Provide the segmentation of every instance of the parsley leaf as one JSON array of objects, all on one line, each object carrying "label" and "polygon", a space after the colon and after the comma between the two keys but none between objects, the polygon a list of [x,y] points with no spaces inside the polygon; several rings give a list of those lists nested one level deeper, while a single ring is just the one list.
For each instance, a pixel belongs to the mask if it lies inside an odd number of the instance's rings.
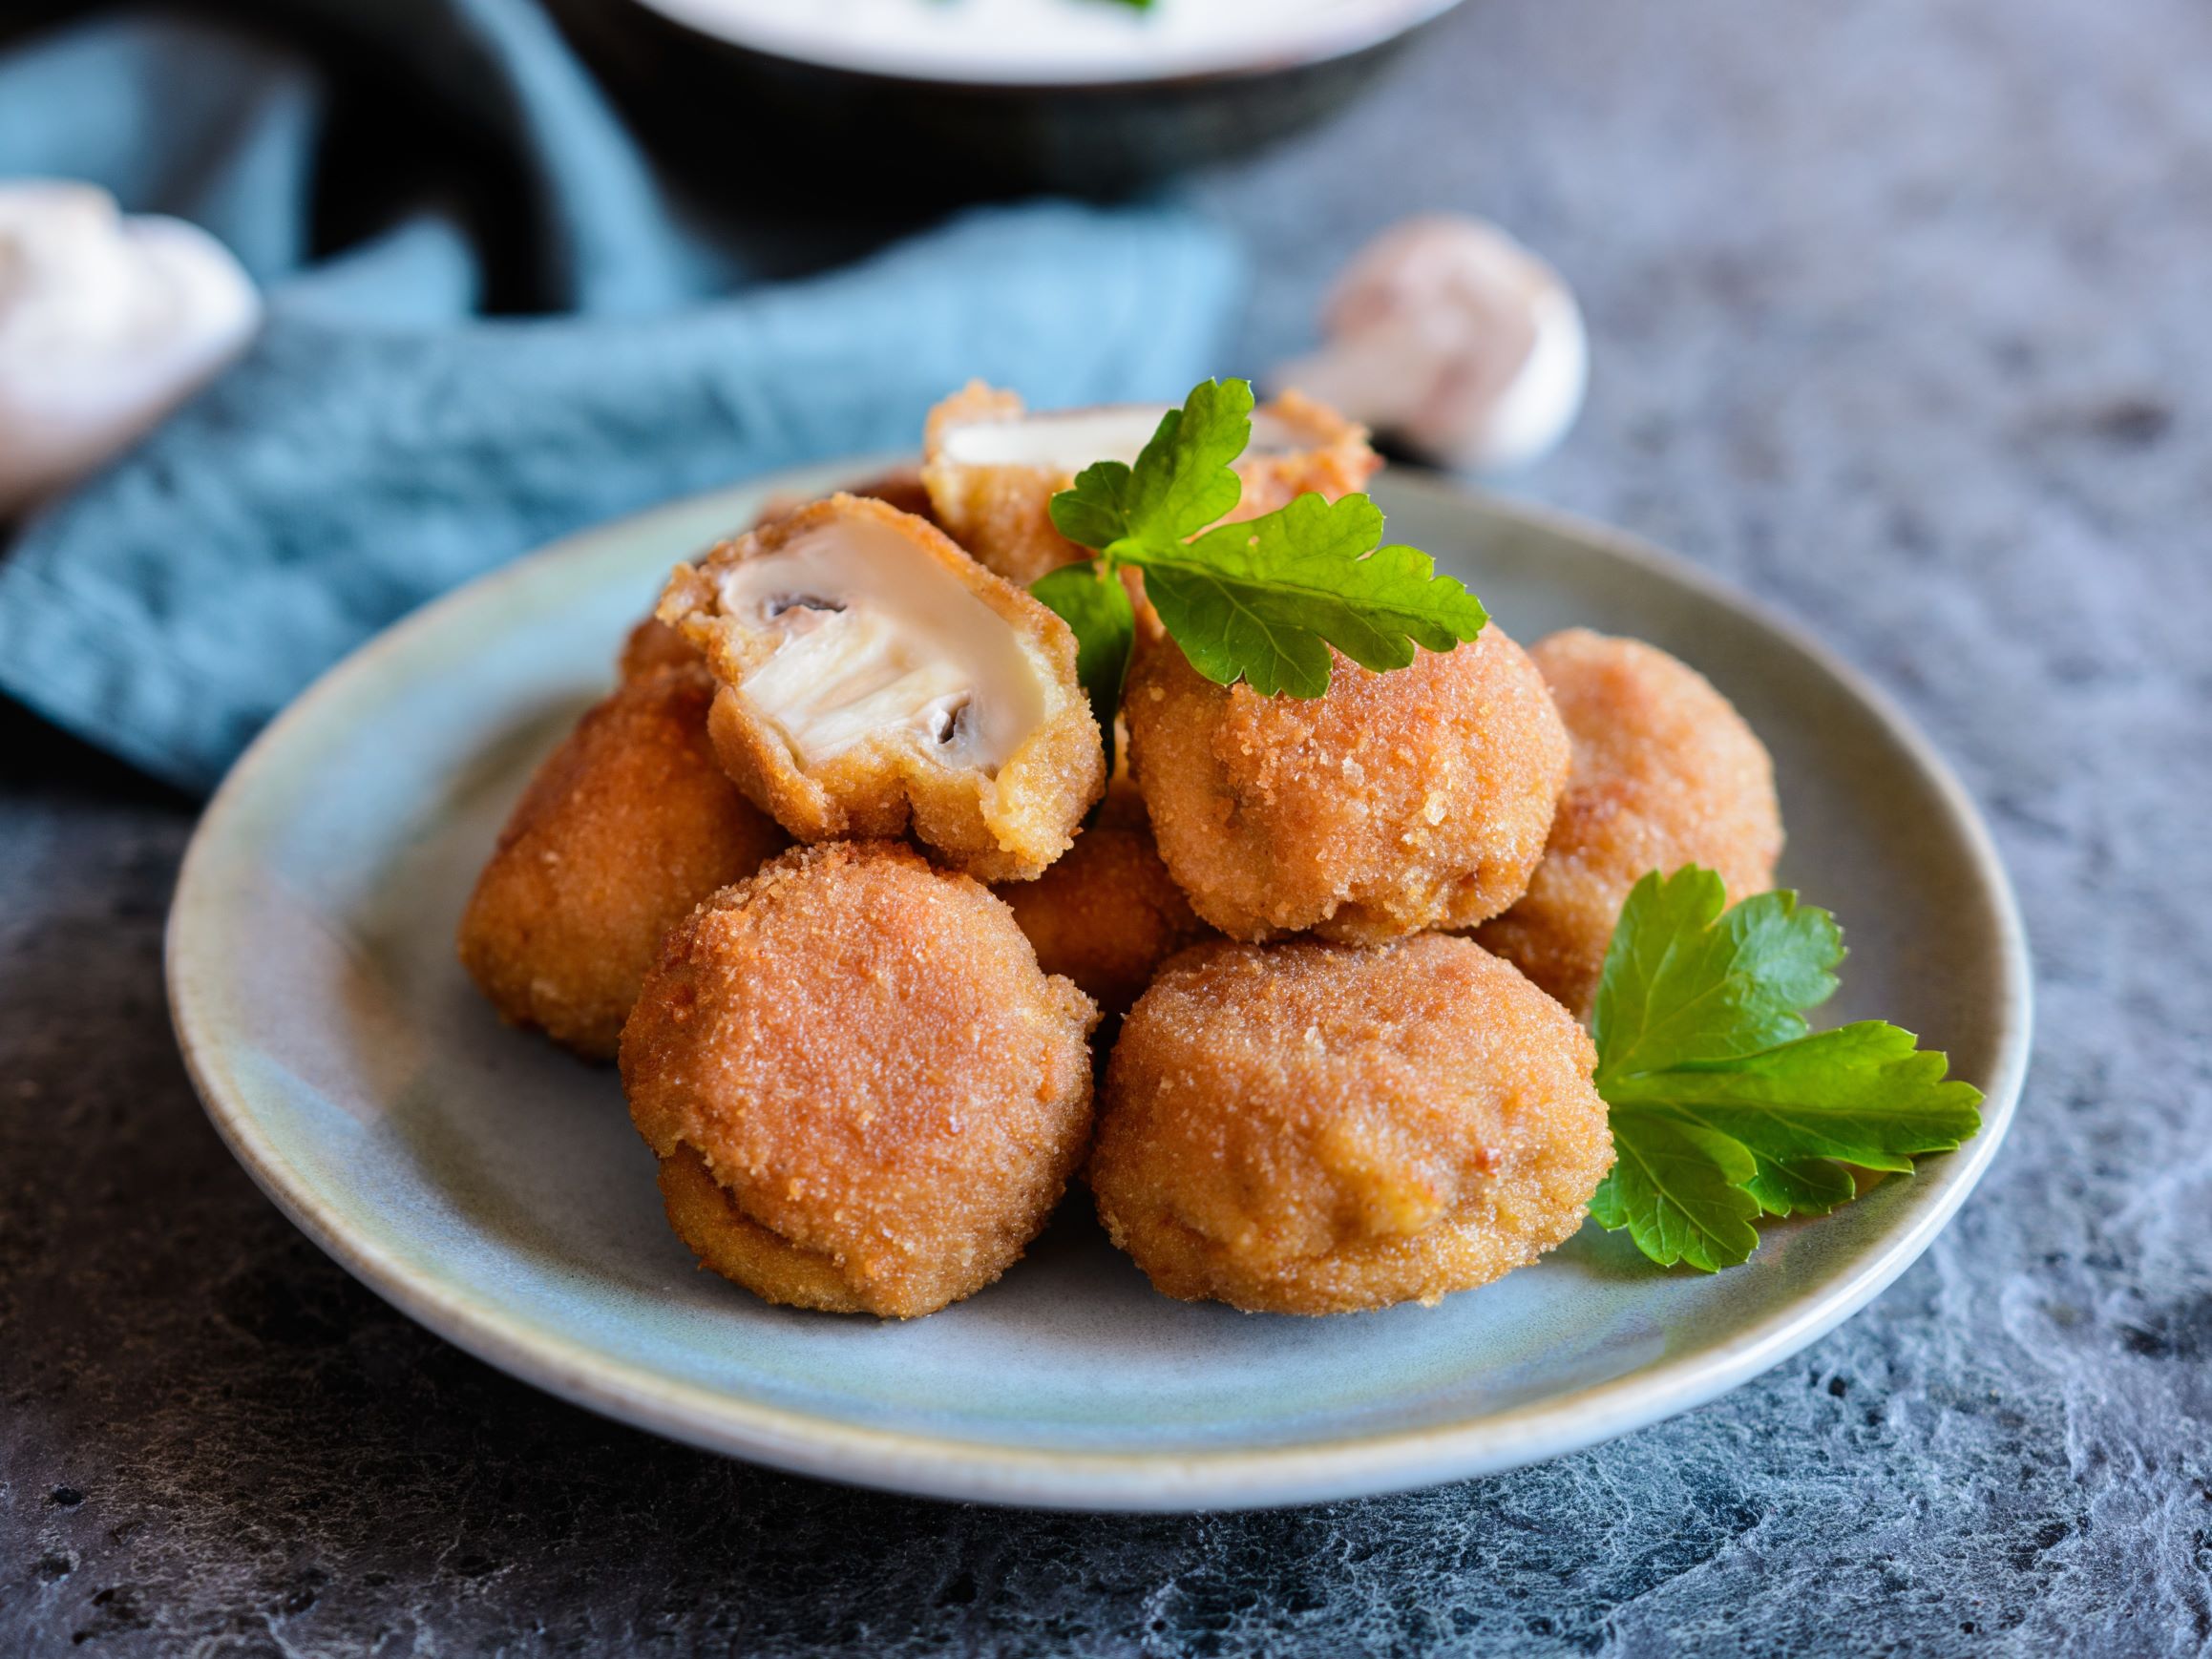
[{"label": "parsley leaf", "polygon": [[1913,1034],[1875,1020],[1809,1035],[1802,1012],[1832,996],[1843,947],[1832,917],[1784,892],[1762,893],[1729,909],[1716,873],[1692,866],[1670,877],[1648,874],[1630,894],[1610,948],[1591,1022],[1600,1056],[1595,1083],[1609,1105],[1618,1162],[1591,1203],[1591,1214],[1610,1230],[1624,1228],[1652,1260],[1713,1270],[1743,1261],[1757,1245],[1754,1217],[1825,1213],[1855,1196],[1847,1166],[1907,1174],[1915,1154],[1952,1149],[1979,1129],[1979,1090],[1947,1076],[1943,1054],[1919,1050]]},{"label": "parsley leaf", "polygon": [[1611,942],[1593,1008],[1592,1028],[1608,1073],[1658,1070],[1667,1066],[1748,1053],[1805,1035],[1803,1010],[1827,1000],[1839,985],[1833,972],[1844,956],[1840,930],[1826,911],[1799,906],[1792,892],[1762,892],[1726,911],[1725,889],[1717,875],[1692,866],[1666,882],[1648,875],[1632,893]]},{"label": "parsley leaf", "polygon": [[1070,490],[1055,494],[1048,507],[1056,528],[1071,540],[1119,558],[1151,546],[1170,546],[1233,511],[1242,494],[1232,464],[1249,445],[1254,398],[1249,382],[1232,379],[1225,383],[1208,379],[1194,388],[1181,410],[1168,410],[1133,467],[1117,461],[1100,461],[1079,472]]},{"label": "parsley leaf", "polygon": [[1403,546],[1379,547],[1384,516],[1363,494],[1332,501],[1310,493],[1295,498],[1276,514],[1207,531],[1190,543],[1143,556],[1148,597],[1195,669],[1217,683],[1232,683],[1241,675],[1260,693],[1315,697],[1326,692],[1331,672],[1330,643],[1365,667],[1384,672],[1411,665],[1417,644],[1444,652],[1480,632],[1487,618],[1480,602],[1454,578],[1435,577],[1427,555]]},{"label": "parsley leaf", "polygon": [[1115,722],[1134,638],[1133,604],[1121,579],[1093,563],[1064,566],[1045,575],[1031,585],[1030,592],[1069,624],[1078,643],[1077,675],[1090,704],[1104,743],[1106,773],[1110,777],[1114,768]]},{"label": "parsley leaf", "polygon": [[[1417,645],[1443,652],[1476,637],[1488,619],[1479,601],[1453,578],[1437,577],[1429,556],[1405,546],[1380,547],[1384,518],[1367,496],[1355,494],[1332,503],[1317,494],[1302,494],[1275,512],[1235,524],[1218,523],[1241,499],[1241,483],[1232,466],[1251,441],[1253,397],[1249,382],[1201,382],[1179,410],[1169,410],[1133,465],[1104,460],[1085,469],[1049,505],[1054,526],[1070,540],[1094,550],[1104,571],[1128,565],[1146,572],[1146,596],[1194,669],[1219,684],[1244,679],[1265,695],[1320,696],[1329,686],[1332,645],[1364,666],[1380,671],[1410,665]],[[1097,649],[1113,649],[1110,619]],[[1066,617],[1081,638],[1086,622]]]},{"label": "parsley leaf", "polygon": [[1654,1261],[1669,1265],[1683,1261],[1708,1271],[1745,1260],[1759,1242],[1752,1221],[1760,1211],[1759,1201],[1743,1187],[1758,1173],[1753,1156],[1730,1137],[1655,1112],[1613,1118],[1616,1163],[1591,1202],[1591,1214],[1612,1231],[1626,1227],[1640,1250]]}]

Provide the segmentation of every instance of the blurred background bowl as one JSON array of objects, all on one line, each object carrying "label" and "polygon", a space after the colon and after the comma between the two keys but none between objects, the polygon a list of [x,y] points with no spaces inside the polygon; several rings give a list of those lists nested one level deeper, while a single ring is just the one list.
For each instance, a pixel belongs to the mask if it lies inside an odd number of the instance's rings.
[{"label": "blurred background bowl", "polygon": [[1043,188],[1100,196],[1129,192],[1182,169],[1248,152],[1308,125],[1366,90],[1394,52],[1461,0],[1159,0],[1144,10],[1111,0],[553,0],[564,28],[595,61],[633,114],[728,188],[833,190],[869,200],[895,193],[956,199]]}]

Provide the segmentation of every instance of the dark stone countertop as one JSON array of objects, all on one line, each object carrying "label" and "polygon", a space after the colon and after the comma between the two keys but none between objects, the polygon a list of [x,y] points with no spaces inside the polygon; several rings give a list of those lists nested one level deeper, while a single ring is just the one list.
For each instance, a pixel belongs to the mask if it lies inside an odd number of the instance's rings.
[{"label": "dark stone countertop", "polygon": [[1201,1519],[1014,1515],[834,1489],[681,1449],[550,1401],[420,1333],[317,1254],[251,1187],[200,1118],[170,1042],[158,965],[161,915],[192,810],[10,710],[0,724],[0,1653],[973,1652],[2197,1653],[2212,1645],[2212,12],[2191,0],[1945,0],[1840,7],[1779,0],[1477,0],[1427,40],[1379,95],[1324,134],[1198,183],[1199,199],[1247,231],[1258,263],[1250,365],[1302,345],[1319,285],[1356,242],[1403,212],[1443,205],[1494,215],[1557,260],[1579,284],[1595,338],[1591,405],[1568,448],[1521,487],[1668,541],[1817,626],[1909,705],[1984,802],[2018,883],[2041,965],[2039,1050],[2014,1135],[1988,1182],[1927,1257],[1863,1315],[1763,1378],[1682,1418],[1524,1473],[1381,1501]]}]

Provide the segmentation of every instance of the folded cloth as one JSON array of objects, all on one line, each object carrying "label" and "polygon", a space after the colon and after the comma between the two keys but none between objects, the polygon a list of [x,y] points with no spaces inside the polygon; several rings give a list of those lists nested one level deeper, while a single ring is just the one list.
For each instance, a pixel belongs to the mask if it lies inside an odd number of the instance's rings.
[{"label": "folded cloth", "polygon": [[[914,446],[927,405],[974,375],[1014,387],[1043,405],[1176,396],[1210,370],[1241,284],[1236,257],[1217,233],[1167,207],[1103,211],[1052,202],[973,212],[845,268],[783,283],[747,282],[742,248],[774,228],[731,222],[673,196],[531,0],[294,0],[306,28],[279,37],[148,14],[110,17],[0,52],[0,174],[86,178],[114,190],[127,210],[175,212],[221,235],[268,287],[268,320],[247,355],[124,457],[24,526],[0,571],[0,688],[140,767],[191,789],[209,788],[263,724],[325,666],[411,607],[552,536],[657,501],[812,458]],[[428,155],[411,213],[319,262],[314,235],[362,208],[327,200],[328,156],[375,148],[336,129],[368,102],[339,71],[358,57],[411,90],[392,118],[414,136],[392,153]],[[485,316],[479,295],[503,284],[551,311]],[[485,214],[484,197],[524,179],[519,212]],[[369,170],[378,199],[404,200],[410,182]],[[420,142],[438,118],[467,140]]]}]

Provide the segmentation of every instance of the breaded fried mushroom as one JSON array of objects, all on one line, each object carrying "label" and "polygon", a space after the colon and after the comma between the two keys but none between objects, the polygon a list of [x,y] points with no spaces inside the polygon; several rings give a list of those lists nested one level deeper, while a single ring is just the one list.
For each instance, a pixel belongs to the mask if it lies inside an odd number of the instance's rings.
[{"label": "breaded fried mushroom", "polygon": [[746,794],[804,841],[914,834],[941,862],[985,880],[1029,879],[1059,856],[1105,784],[1100,734],[1076,676],[1076,643],[1065,623],[1036,600],[978,565],[930,524],[874,500],[838,494],[716,548],[672,576],[655,614],[701,650],[721,684],[708,724],[717,754]]},{"label": "breaded fried mushroom", "polygon": [[649,615],[634,626],[626,636],[618,662],[619,676],[625,681],[643,678],[669,668],[703,668],[703,661],[697,648],[673,627]]},{"label": "breaded fried mushroom", "polygon": [[487,998],[510,1022],[541,1028],[554,1040],[589,1058],[612,1059],[624,1021],[666,930],[715,890],[747,876],[788,844],[788,837],[742,795],[717,763],[706,731],[714,684],[695,661],[690,667],[651,671],[630,680],[585,714],[571,735],[541,764],[499,837],[460,922],[458,948],[463,963]]},{"label": "breaded fried mushroom", "polygon": [[1167,637],[1142,631],[1125,702],[1132,773],[1147,802],[1162,857],[1200,916],[1231,936],[1256,941],[1311,929],[1326,938],[1368,945],[1427,928],[1470,926],[1504,910],[1520,896],[1541,854],[1569,766],[1568,738],[1540,677],[1520,647],[1491,621],[1475,640],[1442,654],[1421,651],[1408,668],[1374,673],[1335,653],[1330,689],[1318,699],[1261,695],[1243,682],[1224,688],[1201,677]]},{"label": "breaded fried mushroom", "polygon": [[1127,1017],[1111,1058],[1088,1178],[1106,1231],[1168,1296],[1220,1300],[1246,1311],[1321,1315],[1440,1298],[1525,1266],[1573,1233],[1613,1156],[1605,1104],[1591,1085],[1595,1048],[1568,1014],[1508,965],[1464,938],[1427,934],[1375,952],[1300,940],[1271,946],[1201,944],[1172,961]]},{"label": "breaded fried mushroom", "polygon": [[1108,1019],[1124,1014],[1149,983],[1159,964],[1184,947],[1211,935],[1160,859],[1142,800],[1130,785],[1119,781],[1110,787],[1095,819],[1079,832],[1070,850],[1034,881],[1007,884],[996,891],[1008,903],[1045,972],[1068,976],[1097,1002]]},{"label": "breaded fried mushroom", "polygon": [[1083,1155],[1090,1131],[1092,1004],[1069,980],[1044,976],[1006,907],[972,879],[935,869],[906,847],[877,842],[796,849],[705,904],[670,934],[621,1040],[621,1073],[635,1124],[661,1162],[661,1186],[673,1228],[706,1265],[769,1300],[808,1308],[915,1318],[973,1293],[996,1279],[1043,1227]]},{"label": "breaded fried mushroom", "polygon": [[1522,900],[1477,934],[1485,946],[1506,957],[1579,1017],[1588,1017],[1612,933],[1629,892],[1643,874],[1698,863],[1721,875],[1731,903],[1771,888],[1783,836],[1770,759],[1762,744],[1725,698],[1696,671],[1663,651],[1639,641],[1573,629],[1547,637],[1529,653],[1550,688],[1572,743],[1572,768],[1542,859]]},{"label": "breaded fried mushroom", "polygon": [[[1132,464],[1167,411],[1167,405],[1131,404],[1031,413],[1019,395],[978,382],[936,406],[928,419],[921,476],[940,523],[983,564],[1022,587],[1060,566],[1090,556],[1061,536],[1050,520],[1049,502],[1085,466],[1107,458]],[[1244,493],[1229,520],[1248,519],[1277,509],[1301,493],[1319,493],[1332,499],[1361,490],[1380,463],[1360,428],[1294,389],[1253,411],[1252,443],[1235,466]]]}]

